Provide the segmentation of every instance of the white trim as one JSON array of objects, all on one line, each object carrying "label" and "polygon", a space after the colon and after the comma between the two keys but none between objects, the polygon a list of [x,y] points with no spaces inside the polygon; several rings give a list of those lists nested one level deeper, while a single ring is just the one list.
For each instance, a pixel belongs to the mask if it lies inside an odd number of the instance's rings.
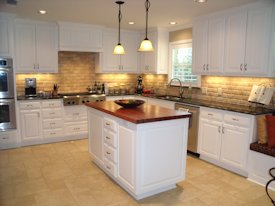
[{"label": "white trim", "polygon": [[170,32],[179,31],[180,30],[192,28],[193,24],[192,23],[188,23],[190,24],[179,25],[171,27],[168,27],[168,31]]}]

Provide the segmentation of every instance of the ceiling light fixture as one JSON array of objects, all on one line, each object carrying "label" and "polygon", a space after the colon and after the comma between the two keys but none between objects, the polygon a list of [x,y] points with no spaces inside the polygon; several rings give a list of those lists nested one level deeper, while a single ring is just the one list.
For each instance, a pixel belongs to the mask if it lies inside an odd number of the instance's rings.
[{"label": "ceiling light fixture", "polygon": [[118,43],[115,47],[113,53],[114,54],[119,54],[117,55],[125,54],[125,51],[123,47],[120,42],[120,25],[122,17],[121,9],[121,5],[125,3],[122,1],[116,1],[115,3],[119,5],[119,11],[118,18],[119,22],[118,31]]},{"label": "ceiling light fixture", "polygon": [[38,13],[43,15],[47,13],[47,11],[45,10],[39,10]]},{"label": "ceiling light fixture", "polygon": [[148,14],[150,6],[150,4],[149,0],[147,0],[145,1],[146,15],[146,31],[145,38],[141,43],[140,48],[137,50],[140,52],[150,52],[154,51],[154,49],[151,41],[149,40],[147,34],[148,36]]},{"label": "ceiling light fixture", "polygon": [[206,0],[194,0],[194,2],[199,3],[206,3],[208,1]]},{"label": "ceiling light fixture", "polygon": [[176,22],[170,22],[171,25],[176,25],[178,23]]}]

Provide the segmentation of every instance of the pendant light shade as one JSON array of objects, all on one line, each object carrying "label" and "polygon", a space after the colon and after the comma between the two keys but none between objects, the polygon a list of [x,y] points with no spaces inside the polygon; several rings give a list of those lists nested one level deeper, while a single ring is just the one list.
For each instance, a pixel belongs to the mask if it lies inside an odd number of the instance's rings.
[{"label": "pendant light shade", "polygon": [[137,50],[140,52],[150,52],[154,51],[154,49],[152,43],[148,38],[148,14],[150,6],[150,4],[149,0],[147,0],[145,1],[146,15],[146,27],[145,38],[141,43],[140,48]]},{"label": "pendant light shade", "polygon": [[125,3],[122,1],[116,1],[116,4],[120,5],[119,6],[119,11],[118,18],[119,22],[118,29],[118,43],[115,47],[113,53],[114,54],[119,54],[117,55],[125,54],[125,51],[123,47],[120,42],[120,25],[122,17],[121,9],[121,5]]}]

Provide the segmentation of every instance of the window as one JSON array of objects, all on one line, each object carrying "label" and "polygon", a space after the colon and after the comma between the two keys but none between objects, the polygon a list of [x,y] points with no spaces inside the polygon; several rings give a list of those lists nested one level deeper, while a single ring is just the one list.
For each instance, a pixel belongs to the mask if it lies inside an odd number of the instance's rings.
[{"label": "window", "polygon": [[[177,78],[181,80],[184,86],[188,86],[192,85],[194,87],[200,87],[200,76],[192,74],[192,40],[185,40],[187,41],[174,42],[170,43],[170,66],[169,77],[169,81],[173,78]],[[172,85],[179,85],[178,81],[174,81],[173,80]]]}]

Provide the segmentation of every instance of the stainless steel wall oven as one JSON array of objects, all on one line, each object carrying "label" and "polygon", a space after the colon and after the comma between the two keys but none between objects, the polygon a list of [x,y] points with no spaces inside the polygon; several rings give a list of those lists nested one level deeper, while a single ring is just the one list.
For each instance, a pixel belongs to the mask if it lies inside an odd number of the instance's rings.
[{"label": "stainless steel wall oven", "polygon": [[1,58],[0,56],[0,131],[5,131],[11,129],[15,129],[16,127],[16,114],[15,110],[14,89],[14,78],[12,60],[11,58]]}]

